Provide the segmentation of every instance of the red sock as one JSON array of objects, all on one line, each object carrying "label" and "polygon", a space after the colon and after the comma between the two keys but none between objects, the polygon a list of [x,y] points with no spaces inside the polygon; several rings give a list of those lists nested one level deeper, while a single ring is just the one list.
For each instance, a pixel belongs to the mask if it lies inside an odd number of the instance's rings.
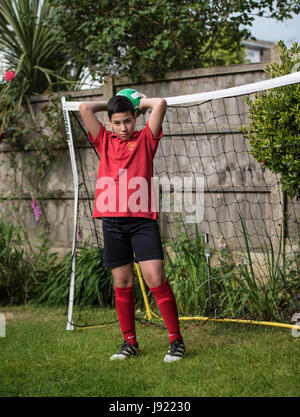
[{"label": "red sock", "polygon": [[128,341],[132,345],[136,346],[137,345],[135,329],[135,311],[134,298],[133,291],[134,287],[120,288],[114,286],[115,292],[115,303],[120,325],[121,330],[124,336],[124,339]]},{"label": "red sock", "polygon": [[163,284],[157,287],[153,288],[149,288],[155,298],[157,304],[161,313],[167,328],[169,332],[169,340],[171,344],[175,339],[179,339],[183,341],[180,331],[179,324],[177,307],[175,297],[172,289],[169,284],[168,280],[165,280]]}]

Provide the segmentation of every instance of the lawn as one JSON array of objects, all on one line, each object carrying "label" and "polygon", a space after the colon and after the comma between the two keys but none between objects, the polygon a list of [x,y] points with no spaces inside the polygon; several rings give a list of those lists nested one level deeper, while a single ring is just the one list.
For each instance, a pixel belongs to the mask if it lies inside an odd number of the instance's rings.
[{"label": "lawn", "polygon": [[85,330],[66,331],[66,317],[63,309],[54,309],[26,305],[19,307],[7,307],[0,310],[6,319],[6,337],[0,338],[1,363],[0,372],[0,396],[5,397],[17,396],[22,397],[172,397],[217,397],[289,396],[298,397],[300,393],[300,339],[292,336],[291,330],[258,326],[209,322],[201,325],[189,324],[183,330],[187,351],[185,358],[178,363],[164,364],[163,359],[168,347],[167,331],[156,327],[143,326],[137,321],[137,331],[141,352],[139,356],[123,362],[110,361],[109,357],[123,341],[117,323],[104,327]]}]

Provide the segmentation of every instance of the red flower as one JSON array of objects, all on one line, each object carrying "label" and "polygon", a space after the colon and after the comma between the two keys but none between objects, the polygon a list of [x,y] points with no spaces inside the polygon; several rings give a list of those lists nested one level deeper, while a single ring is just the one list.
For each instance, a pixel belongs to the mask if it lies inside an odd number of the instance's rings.
[{"label": "red flower", "polygon": [[8,70],[5,74],[5,80],[8,82],[12,82],[13,80],[16,76],[16,74],[14,70]]},{"label": "red flower", "polygon": [[2,141],[5,137],[5,132],[4,131],[0,129],[0,143],[2,143]]}]

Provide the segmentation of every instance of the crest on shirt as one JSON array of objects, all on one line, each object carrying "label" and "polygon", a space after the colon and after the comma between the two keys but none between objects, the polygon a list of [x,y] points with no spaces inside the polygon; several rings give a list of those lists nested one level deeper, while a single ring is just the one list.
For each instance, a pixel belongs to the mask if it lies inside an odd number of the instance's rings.
[{"label": "crest on shirt", "polygon": [[132,151],[133,151],[134,147],[136,146],[136,142],[128,142],[128,144],[127,145],[129,150]]}]

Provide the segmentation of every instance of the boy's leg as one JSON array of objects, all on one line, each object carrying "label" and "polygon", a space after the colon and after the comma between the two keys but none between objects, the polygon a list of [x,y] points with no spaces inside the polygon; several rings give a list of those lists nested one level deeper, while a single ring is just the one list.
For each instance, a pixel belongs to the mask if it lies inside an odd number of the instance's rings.
[{"label": "boy's leg", "polygon": [[163,265],[163,259],[164,257],[159,228],[157,221],[150,219],[140,219],[135,221],[134,227],[130,234],[132,247],[135,254],[135,258],[139,263],[146,283],[154,296],[163,318],[169,333],[170,346],[169,351],[165,358],[165,362],[170,362],[176,360],[181,359],[185,349],[179,326],[178,314],[176,302],[173,291],[165,277]]},{"label": "boy's leg", "polygon": [[125,341],[129,342],[133,346],[137,346],[135,327],[135,311],[134,296],[133,292],[134,288],[134,275],[133,270],[132,263],[127,264],[119,267],[112,268],[112,274],[114,278],[115,298],[115,303],[120,325]]},{"label": "boy's leg", "polygon": [[177,338],[183,343],[183,339],[181,335],[178,317],[177,305],[173,291],[165,277],[163,266],[163,261],[160,259],[152,259],[154,260],[141,261],[139,262],[145,281],[153,295],[154,296],[167,328],[169,332],[169,340],[171,345]]},{"label": "boy's leg", "polygon": [[134,259],[129,237],[124,224],[126,225],[127,218],[109,217],[104,217],[102,220],[104,243],[104,266],[111,268],[112,274],[114,279],[115,297],[115,303],[121,329],[125,340],[121,349],[110,358],[122,360],[137,353],[137,344],[135,330],[135,315],[134,292],[134,284],[133,259]]}]

